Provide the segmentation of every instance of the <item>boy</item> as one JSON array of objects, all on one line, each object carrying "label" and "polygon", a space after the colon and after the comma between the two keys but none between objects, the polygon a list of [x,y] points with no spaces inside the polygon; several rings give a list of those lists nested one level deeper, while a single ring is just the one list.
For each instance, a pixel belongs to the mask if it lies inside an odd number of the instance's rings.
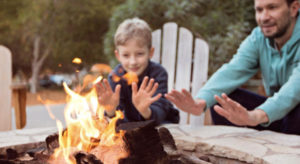
[{"label": "boy", "polygon": [[[179,117],[178,112],[168,100],[163,95],[168,92],[167,83],[168,76],[166,70],[160,65],[151,61],[150,60],[154,53],[154,49],[151,44],[152,40],[151,29],[145,21],[137,18],[132,19],[128,19],[120,24],[115,34],[114,40],[116,49],[115,51],[115,55],[120,64],[116,66],[111,74],[109,75],[108,80],[104,79],[104,81],[97,86],[100,104],[105,106],[106,114],[111,117],[114,116],[116,110],[122,110],[124,114],[124,121],[126,122],[147,120],[151,119],[155,121],[157,125],[168,122],[175,123],[179,123]],[[130,85],[126,80],[122,78],[116,82],[114,76],[123,77],[127,73],[135,73],[138,77],[138,83],[134,82]]]}]

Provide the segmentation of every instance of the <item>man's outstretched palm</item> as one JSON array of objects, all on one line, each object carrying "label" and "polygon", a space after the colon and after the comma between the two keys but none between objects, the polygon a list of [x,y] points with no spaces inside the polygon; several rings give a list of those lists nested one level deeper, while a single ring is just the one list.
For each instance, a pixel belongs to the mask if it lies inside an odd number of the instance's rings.
[{"label": "man's outstretched palm", "polygon": [[188,113],[190,113],[196,115],[200,115],[203,111],[206,105],[205,101],[200,99],[194,100],[190,93],[187,90],[183,89],[182,92],[176,91],[178,90],[173,90],[169,93],[165,95],[166,98],[174,104],[180,109]]},{"label": "man's outstretched palm", "polygon": [[215,98],[220,105],[221,106],[217,105],[214,106],[214,110],[219,114],[224,117],[229,121],[234,124],[240,126],[255,126],[258,124],[256,116],[254,112],[258,112],[256,111],[249,111],[244,107],[242,105],[231,99],[225,94],[223,93],[221,97],[217,96],[215,96]]}]

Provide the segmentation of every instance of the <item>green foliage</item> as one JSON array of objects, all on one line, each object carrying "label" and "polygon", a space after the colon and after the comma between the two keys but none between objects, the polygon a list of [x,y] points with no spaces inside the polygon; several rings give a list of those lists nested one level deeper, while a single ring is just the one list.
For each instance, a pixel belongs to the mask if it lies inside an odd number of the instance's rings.
[{"label": "green foliage", "polygon": [[180,26],[185,27],[193,32],[195,36],[200,37],[207,41],[210,46],[210,59],[209,70],[210,74],[216,71],[223,63],[228,61],[232,56],[241,42],[255,25],[253,6],[253,0],[193,0],[170,0],[158,1],[128,0],[116,8],[110,20],[110,24],[109,31],[106,33],[104,45],[105,48],[104,53],[107,55],[112,55],[114,50],[113,39],[114,34],[117,27],[123,20],[127,18],[138,17],[148,22],[152,29],[161,28],[164,23],[172,21],[177,23]]},{"label": "green foliage", "polygon": [[[75,57],[79,57],[88,65],[98,62],[108,63],[112,65],[116,63],[113,54],[113,36],[118,25],[126,18],[139,17],[148,22],[153,30],[161,28],[164,23],[172,21],[191,30],[195,36],[203,38],[210,44],[210,73],[214,72],[219,66],[228,61],[235,52],[239,44],[255,25],[253,6],[253,0],[165,0],[161,1],[153,0],[112,0],[114,1],[103,0],[0,0],[0,43],[8,47],[12,51],[13,57],[13,69],[15,73],[19,69],[25,70],[25,74],[30,74],[33,49],[33,42],[35,37],[41,37],[41,53],[50,48],[50,55],[43,66],[43,68],[50,68],[55,71],[73,71],[71,60]],[[56,67],[61,63],[64,67]]]},{"label": "green foliage", "polygon": [[[33,41],[37,36],[41,37],[41,46],[40,53],[43,53],[46,49],[50,49],[50,55],[42,68],[50,68],[55,71],[73,71],[71,62],[74,57],[80,57],[87,65],[99,62],[107,63],[110,56],[103,55],[103,37],[108,29],[108,21],[113,8],[125,0],[118,0],[111,1],[103,0],[42,0],[38,1],[34,0],[1,0],[0,3],[0,43],[5,45],[12,50],[13,58],[14,72],[18,69],[23,69],[28,75],[30,71],[33,50]],[[60,62],[64,67],[56,67]]]}]

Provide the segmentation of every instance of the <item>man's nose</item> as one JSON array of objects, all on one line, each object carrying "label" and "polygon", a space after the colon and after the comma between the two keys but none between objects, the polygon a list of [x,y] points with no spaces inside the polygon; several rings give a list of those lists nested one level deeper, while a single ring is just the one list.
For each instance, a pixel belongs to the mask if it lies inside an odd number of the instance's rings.
[{"label": "man's nose", "polygon": [[264,22],[268,21],[270,18],[270,14],[268,10],[263,10],[260,16],[261,21]]}]

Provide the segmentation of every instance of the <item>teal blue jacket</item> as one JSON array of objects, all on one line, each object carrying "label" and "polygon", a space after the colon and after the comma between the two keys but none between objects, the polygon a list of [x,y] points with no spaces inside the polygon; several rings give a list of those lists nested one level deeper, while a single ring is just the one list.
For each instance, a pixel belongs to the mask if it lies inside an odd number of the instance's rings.
[{"label": "teal blue jacket", "polygon": [[257,109],[261,109],[266,112],[269,119],[268,123],[261,125],[267,126],[271,123],[282,118],[290,112],[295,107],[300,103],[300,15],[298,14],[297,21],[292,36],[279,51],[274,48],[272,41],[264,36],[259,27],[256,27],[252,32],[242,43],[234,56],[229,63],[223,65],[208,81],[201,89],[195,97],[206,100],[207,108],[212,106],[217,103],[213,95],[220,95],[223,93],[229,94],[248,80],[257,73],[258,69],[262,71],[263,82],[266,93],[269,98],[264,103],[257,107]]}]

